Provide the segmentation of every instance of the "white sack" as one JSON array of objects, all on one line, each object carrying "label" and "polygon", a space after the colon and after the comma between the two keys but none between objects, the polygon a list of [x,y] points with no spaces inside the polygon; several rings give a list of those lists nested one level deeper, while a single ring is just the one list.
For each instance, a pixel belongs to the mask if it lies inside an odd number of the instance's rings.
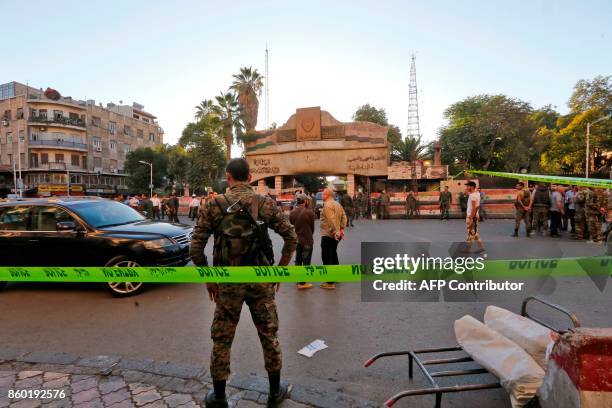
[{"label": "white sack", "polygon": [[555,332],[527,318],[514,313],[505,309],[494,306],[488,306],[485,311],[484,320],[485,325],[501,334],[515,343],[526,351],[540,366],[545,371],[547,367],[548,352],[559,335]]},{"label": "white sack", "polygon": [[513,408],[523,407],[534,397],[543,380],[544,372],[529,354],[512,341],[482,323],[471,316],[467,315],[455,321],[454,325],[455,333],[458,342],[469,355],[478,363],[499,378],[501,386],[509,393]]}]

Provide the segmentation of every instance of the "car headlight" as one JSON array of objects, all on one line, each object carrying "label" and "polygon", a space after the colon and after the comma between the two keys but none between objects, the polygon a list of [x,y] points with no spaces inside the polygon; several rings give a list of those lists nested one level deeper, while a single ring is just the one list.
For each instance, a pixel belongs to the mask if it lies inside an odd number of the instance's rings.
[{"label": "car headlight", "polygon": [[174,242],[167,238],[159,238],[161,239],[157,239],[145,241],[144,240],[144,244],[145,248],[150,249],[158,249],[166,247],[170,247],[175,245]]}]

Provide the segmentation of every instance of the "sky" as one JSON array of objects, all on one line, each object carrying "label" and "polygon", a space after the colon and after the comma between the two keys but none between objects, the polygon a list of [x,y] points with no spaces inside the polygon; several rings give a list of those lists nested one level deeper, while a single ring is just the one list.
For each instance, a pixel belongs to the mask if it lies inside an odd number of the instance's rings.
[{"label": "sky", "polygon": [[[241,66],[252,66],[264,73],[266,42],[269,49],[270,122],[283,124],[298,107],[320,106],[341,121],[349,121],[358,106],[367,103],[386,110],[390,123],[398,125],[404,134],[407,125],[408,89],[411,53],[416,54],[421,132],[425,141],[433,140],[444,123],[443,111],[451,104],[471,95],[503,93],[529,102],[536,108],[551,104],[564,114],[574,84],[580,79],[612,74],[612,1],[515,0],[511,1],[363,1],[359,0],[295,1],[155,1],[34,1],[4,3],[2,8],[0,82],[19,81],[36,87],[57,89],[62,95],[102,102],[138,102],[158,117],[168,143],[175,143],[185,125],[193,119],[195,105],[226,90]],[[265,125],[262,96],[258,129]]]}]

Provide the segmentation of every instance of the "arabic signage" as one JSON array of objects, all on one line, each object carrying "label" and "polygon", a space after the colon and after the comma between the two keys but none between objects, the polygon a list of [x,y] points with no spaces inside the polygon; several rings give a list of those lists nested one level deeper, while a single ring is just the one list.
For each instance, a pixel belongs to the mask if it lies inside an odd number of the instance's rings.
[{"label": "arabic signage", "polygon": [[446,179],[448,172],[448,166],[444,165],[428,165],[416,164],[405,162],[397,162],[388,167],[388,180],[429,179]]}]

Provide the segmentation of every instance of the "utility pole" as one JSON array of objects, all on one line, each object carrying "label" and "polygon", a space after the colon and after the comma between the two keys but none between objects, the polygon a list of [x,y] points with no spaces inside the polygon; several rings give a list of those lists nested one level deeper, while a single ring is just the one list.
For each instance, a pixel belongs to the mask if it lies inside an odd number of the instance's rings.
[{"label": "utility pole", "polygon": [[18,136],[17,134],[18,140],[18,171],[19,177],[18,181],[19,187],[19,199],[23,198],[23,185],[22,174],[21,153],[21,135],[19,127],[18,128]]},{"label": "utility pole", "polygon": [[153,181],[153,171],[152,173],[153,168],[152,161],[151,163],[144,161],[140,160],[139,163],[141,164],[148,165],[150,168],[150,182],[149,186],[150,192],[150,196],[148,197],[152,197],[153,191],[153,186],[154,188]]},{"label": "utility pole", "polygon": [[269,85],[270,80],[269,79],[269,57],[268,46],[266,42],[265,57],[265,96],[264,94],[265,102],[265,112],[264,121],[266,130],[269,129]]}]

